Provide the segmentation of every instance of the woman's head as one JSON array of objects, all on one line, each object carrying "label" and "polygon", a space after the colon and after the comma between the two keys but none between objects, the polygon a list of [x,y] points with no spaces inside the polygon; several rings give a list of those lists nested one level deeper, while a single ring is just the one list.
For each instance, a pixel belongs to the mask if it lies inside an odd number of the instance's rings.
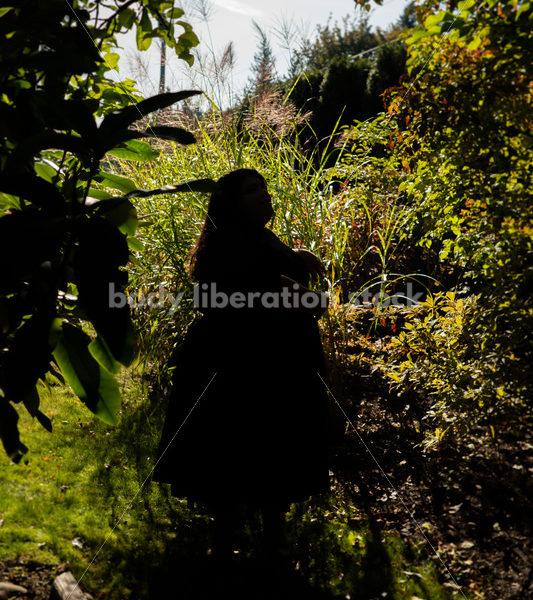
[{"label": "woman's head", "polygon": [[226,174],[217,181],[219,190],[212,194],[209,202],[206,220],[207,227],[220,230],[262,228],[273,216],[271,200],[267,190],[265,179],[256,170],[242,168]]},{"label": "woman's head", "polygon": [[217,181],[218,190],[212,193],[210,198],[206,217],[202,231],[195,246],[190,254],[190,262],[189,271],[193,279],[198,280],[212,252],[216,252],[214,240],[230,239],[235,240],[239,235],[262,230],[274,214],[265,180],[260,173],[253,169],[240,168],[223,176]]}]

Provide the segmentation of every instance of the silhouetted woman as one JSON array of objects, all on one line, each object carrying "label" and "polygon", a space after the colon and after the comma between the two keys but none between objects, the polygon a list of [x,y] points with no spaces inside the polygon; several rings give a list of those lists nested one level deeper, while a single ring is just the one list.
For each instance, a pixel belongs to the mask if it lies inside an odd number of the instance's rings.
[{"label": "silhouetted woman", "polygon": [[191,254],[190,273],[196,283],[195,302],[202,313],[190,326],[178,356],[169,406],[161,439],[154,480],[171,483],[172,495],[203,503],[215,517],[215,551],[228,557],[232,552],[232,534],[237,524],[239,508],[245,505],[261,511],[265,546],[272,552],[287,552],[283,516],[292,503],[329,491],[325,422],[326,389],[321,379],[324,375],[324,360],[317,322],[327,306],[325,294],[307,289],[310,277],[324,273],[319,258],[305,250],[293,250],[283,243],[265,226],[274,214],[264,178],[256,170],[240,169],[223,176],[218,182],[218,191],[212,194],[202,232]]}]

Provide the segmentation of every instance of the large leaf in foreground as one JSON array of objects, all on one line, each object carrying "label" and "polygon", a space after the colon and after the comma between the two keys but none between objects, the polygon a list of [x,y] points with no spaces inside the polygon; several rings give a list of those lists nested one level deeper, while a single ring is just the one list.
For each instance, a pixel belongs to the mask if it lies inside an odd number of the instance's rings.
[{"label": "large leaf in foreground", "polygon": [[192,133],[180,127],[166,126],[152,126],[142,133],[142,137],[154,137],[174,141],[186,145],[196,143],[196,138]]},{"label": "large leaf in foreground", "polygon": [[4,171],[0,176],[0,192],[2,192],[26,199],[33,203],[37,206],[51,212],[61,212],[65,202],[64,198],[57,188],[49,182],[35,175],[29,174],[25,174],[24,176],[8,174]]},{"label": "large leaf in foreground", "polygon": [[116,374],[120,371],[120,363],[116,361],[113,355],[105,341],[101,336],[99,336],[91,342],[88,347],[89,351],[98,363],[111,373]]},{"label": "large leaf in foreground", "polygon": [[0,438],[7,454],[13,462],[18,463],[21,459],[28,449],[20,440],[17,424],[19,418],[17,412],[13,406],[8,402],[6,398],[0,396]]},{"label": "large leaf in foreground", "polygon": [[101,137],[103,138],[129,126],[135,121],[154,111],[170,106],[175,103],[195,95],[203,93],[198,90],[185,90],[178,92],[170,92],[156,95],[138,103],[113,112],[107,115],[104,119],[99,129]]},{"label": "large leaf in foreground", "polygon": [[130,309],[123,292],[127,279],[127,273],[119,268],[128,263],[130,254],[126,235],[121,233],[112,222],[100,216],[93,216],[78,227],[78,243],[72,261],[74,281],[78,291],[78,306],[83,312],[85,319],[91,322],[98,333],[104,338],[115,358],[124,365],[129,365],[133,359],[136,335],[131,322]]},{"label": "large leaf in foreground", "polygon": [[115,189],[121,191],[125,193],[131,192],[135,190],[135,184],[129,179],[125,177],[101,170],[95,175],[94,179],[102,185],[109,188]]},{"label": "large leaf in foreground", "polygon": [[137,189],[129,192],[122,198],[142,197],[146,197],[163,194],[190,192],[211,193],[218,190],[218,185],[214,180],[207,178],[201,179],[193,180],[179,184],[168,185],[151,190]]},{"label": "large leaf in foreground", "polygon": [[[139,135],[126,136],[129,138],[116,144],[113,148],[107,150],[107,153],[124,160],[147,161],[158,159],[159,152],[153,150],[148,143],[139,141],[134,137],[149,137],[147,136]],[[144,132],[133,132],[137,134],[141,134]]]},{"label": "large leaf in foreground", "polygon": [[89,347],[92,339],[80,329],[65,322],[62,329],[62,336],[53,353],[55,359],[65,379],[69,383],[76,394],[87,406],[95,414],[106,423],[113,425],[117,423],[117,412],[120,407],[121,400],[118,383],[115,379],[102,365],[97,362],[90,352]]},{"label": "large leaf in foreground", "polygon": [[120,232],[130,235],[134,235],[138,225],[137,211],[132,203],[126,198],[121,197],[119,198],[108,198],[94,204],[94,209],[95,213],[104,217],[118,228]]},{"label": "large leaf in foreground", "polygon": [[154,125],[145,130],[125,129],[108,136],[103,139],[99,152],[100,156],[108,153],[118,157],[130,160],[154,160],[159,154],[144,142],[139,142],[137,138],[158,138],[173,141],[185,145],[196,143],[196,137],[190,132],[180,127]]}]

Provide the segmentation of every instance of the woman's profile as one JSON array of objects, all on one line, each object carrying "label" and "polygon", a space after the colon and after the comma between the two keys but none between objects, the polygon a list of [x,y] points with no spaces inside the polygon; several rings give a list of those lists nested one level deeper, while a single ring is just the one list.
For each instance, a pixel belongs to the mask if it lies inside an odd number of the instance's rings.
[{"label": "woman's profile", "polygon": [[307,289],[309,278],[323,273],[323,267],[316,255],[304,250],[292,250],[265,226],[274,215],[265,179],[256,170],[240,169],[219,178],[217,191],[211,195],[203,229],[191,253],[189,271],[195,283],[195,302],[201,314],[191,324],[177,357],[172,389],[154,471],[154,480],[170,483],[172,495],[201,503],[215,518],[214,552],[222,556],[232,556],[232,534],[238,525],[239,507],[249,507],[261,513],[265,548],[275,554],[288,552],[283,521],[291,503],[306,500],[312,495],[330,492],[325,428],[326,408],[325,367],[317,320],[328,306],[325,294]]}]

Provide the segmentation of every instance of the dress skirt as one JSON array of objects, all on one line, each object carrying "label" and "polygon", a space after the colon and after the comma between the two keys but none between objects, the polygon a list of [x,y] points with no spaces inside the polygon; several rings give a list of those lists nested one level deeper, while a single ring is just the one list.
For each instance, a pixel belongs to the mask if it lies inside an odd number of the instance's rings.
[{"label": "dress skirt", "polygon": [[288,503],[306,500],[309,496],[330,492],[326,422],[327,390],[322,380],[326,378],[323,353],[316,319],[308,313],[268,309],[228,309],[209,310],[198,316],[190,326],[177,357],[167,412],[159,446],[153,477],[155,481],[170,483],[172,495],[206,503],[221,501],[242,502],[251,504]]}]

